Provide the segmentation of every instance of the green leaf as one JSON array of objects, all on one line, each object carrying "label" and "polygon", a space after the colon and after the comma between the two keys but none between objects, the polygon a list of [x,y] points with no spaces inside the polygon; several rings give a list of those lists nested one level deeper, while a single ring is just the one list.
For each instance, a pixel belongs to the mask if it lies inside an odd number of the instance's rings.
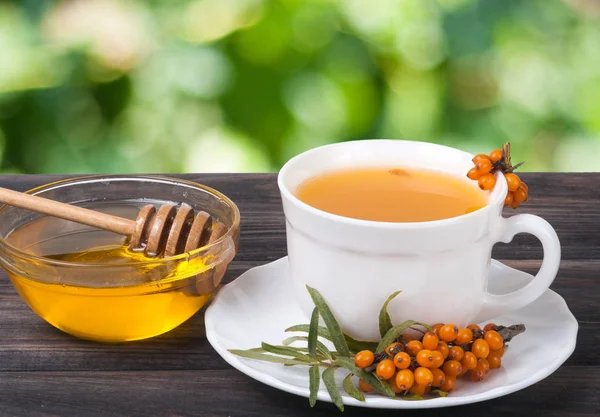
[{"label": "green leaf", "polygon": [[339,357],[335,359],[335,364],[348,370],[371,386],[374,390],[378,392],[391,398],[395,398],[395,394],[391,388],[388,384],[384,384],[374,375],[363,370],[359,368],[354,364],[353,360],[347,357]]},{"label": "green leaf", "polygon": [[392,327],[382,338],[379,343],[376,349],[376,353],[382,351],[400,335],[404,331],[408,328],[414,325],[419,325],[424,327],[429,330],[431,330],[431,327],[425,324],[412,320],[408,320],[397,326]]},{"label": "green leaf", "polygon": [[448,392],[438,389],[434,389],[430,391],[432,394],[436,394],[440,397],[446,397],[448,396]]},{"label": "green leaf", "polygon": [[348,394],[359,401],[364,402],[365,400],[364,394],[355,386],[352,380],[353,373],[350,373],[344,378],[343,383],[343,387],[346,393]]},{"label": "green leaf", "polygon": [[350,356],[350,352],[340,325],[336,319],[322,296],[316,289],[306,286],[313,301],[325,323],[331,337],[331,340],[335,347],[338,353],[344,356]]},{"label": "green leaf", "polygon": [[273,363],[277,363],[287,365],[306,365],[306,362],[294,359],[284,358],[278,356],[270,355],[265,353],[261,353],[250,350],[237,350],[233,349],[231,350],[227,350],[231,353],[241,357],[269,362]]},{"label": "green leaf", "polygon": [[316,360],[292,347],[280,346],[276,346],[272,345],[262,342],[261,346],[266,352],[286,356],[290,356],[301,361],[308,363],[312,363],[316,362]]},{"label": "green leaf", "polygon": [[308,335],[308,347],[309,355],[314,359],[316,359],[317,347],[318,330],[319,312],[319,308],[315,307],[312,313]]},{"label": "green leaf", "polygon": [[418,401],[423,400],[423,397],[417,394],[408,394],[404,396],[403,395],[402,399],[410,401]]},{"label": "green leaf", "polygon": [[337,385],[335,381],[335,371],[336,367],[328,367],[323,373],[322,377],[323,381],[332,400],[339,410],[343,412],[344,408],[343,401]]},{"label": "green leaf", "polygon": [[252,352],[265,353],[266,351],[260,347],[255,348],[247,349],[246,352]]},{"label": "green leaf", "polygon": [[[348,335],[344,334],[344,337],[350,350],[355,353],[364,350],[369,350],[374,352],[377,346],[377,342],[367,341],[363,341],[355,339]],[[285,330],[287,332],[309,332],[309,324],[300,324],[298,325],[292,326]],[[327,328],[325,327],[319,326],[319,336],[332,342],[332,339]]]},{"label": "green leaf", "polygon": [[309,369],[309,392],[310,390],[309,401],[311,408],[316,404],[320,383],[320,374],[318,366],[311,366]]},{"label": "green leaf", "polygon": [[[317,353],[317,357],[322,356],[323,358],[332,359],[333,357],[332,353],[329,350],[323,343],[318,340],[316,341]],[[308,337],[304,336],[295,336],[284,339],[282,343],[285,347],[297,341],[308,341]],[[308,348],[295,347],[303,352],[308,352]]]},{"label": "green leaf", "polygon": [[387,307],[390,301],[392,301],[396,296],[403,291],[397,291],[392,293],[384,303],[380,311],[379,318],[379,328],[381,337],[385,336],[385,335],[393,326],[391,319],[387,311]]}]

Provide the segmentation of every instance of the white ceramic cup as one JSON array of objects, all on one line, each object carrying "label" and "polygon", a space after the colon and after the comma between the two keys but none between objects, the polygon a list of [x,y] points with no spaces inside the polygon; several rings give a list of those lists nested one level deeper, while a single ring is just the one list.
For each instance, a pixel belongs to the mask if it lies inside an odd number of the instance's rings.
[{"label": "white ceramic cup", "polygon": [[[392,292],[403,290],[388,308],[393,323],[397,324],[405,320],[412,319],[432,324],[438,322],[453,323],[459,326],[480,322],[523,307],[537,299],[552,283],[558,271],[560,260],[560,245],[556,233],[548,222],[534,215],[520,214],[507,218],[501,216],[507,188],[503,174],[497,174],[497,182],[484,208],[462,216],[429,222],[397,223],[359,220],[331,214],[309,206],[295,197],[295,190],[303,181],[330,171],[366,167],[397,168],[412,167],[430,169],[463,178],[472,165],[472,155],[456,149],[428,143],[394,140],[362,140],[328,145],[310,150],[295,157],[286,163],[279,173],[278,179],[286,220],[288,254],[291,277],[299,303],[308,318],[314,306],[306,290],[306,285],[316,288],[325,298],[346,333],[357,338],[375,340],[379,338],[378,315],[383,303]],[[540,271],[529,284],[508,294],[496,295],[487,292],[492,247],[498,242],[510,242],[517,233],[531,233],[540,240],[545,253]],[[476,181],[469,181],[473,187],[477,187]]]}]

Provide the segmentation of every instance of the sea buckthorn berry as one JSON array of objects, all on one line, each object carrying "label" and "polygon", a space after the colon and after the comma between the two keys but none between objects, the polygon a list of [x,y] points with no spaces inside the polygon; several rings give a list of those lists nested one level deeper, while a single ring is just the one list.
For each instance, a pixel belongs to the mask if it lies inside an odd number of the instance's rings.
[{"label": "sea buckthorn berry", "polygon": [[464,353],[463,349],[459,346],[453,346],[449,351],[449,359],[459,361],[463,358]]},{"label": "sea buckthorn berry", "polygon": [[463,357],[461,361],[461,364],[465,369],[470,370],[475,369],[477,365],[477,357],[471,352],[465,352]]},{"label": "sea buckthorn berry", "polygon": [[412,386],[409,390],[410,393],[413,394],[419,395],[421,396],[425,394],[427,387],[426,385],[420,385],[415,383]]},{"label": "sea buckthorn berry", "polygon": [[421,342],[416,340],[412,340],[406,344],[406,351],[412,356],[416,356],[422,349],[423,351],[423,346]]},{"label": "sea buckthorn berry", "polygon": [[478,180],[481,175],[484,174],[476,167],[474,167],[470,169],[467,174],[467,177],[472,180]]},{"label": "sea buckthorn berry", "polygon": [[396,379],[397,373],[396,373],[389,379],[388,383],[389,382],[391,387],[395,394],[396,393],[400,393],[405,390],[403,390],[398,387],[396,383]]},{"label": "sea buckthorn berry", "polygon": [[447,342],[451,342],[455,340],[457,336],[458,332],[458,329],[456,325],[452,324],[446,324],[439,329],[439,338],[443,341]]},{"label": "sea buckthorn berry", "polygon": [[441,352],[444,358],[445,359],[448,357],[449,353],[449,348],[446,342],[442,341],[441,340],[438,344],[438,346],[435,350]]},{"label": "sea buckthorn berry", "polygon": [[398,371],[395,377],[395,383],[398,388],[403,391],[410,389],[413,385],[415,380],[414,375],[412,371],[407,369],[402,370]]},{"label": "sea buckthorn berry", "polygon": [[495,163],[501,159],[502,159],[503,153],[501,149],[494,149],[489,155],[490,160]]},{"label": "sea buckthorn berry", "polygon": [[372,365],[374,361],[374,353],[368,350],[364,350],[357,353],[354,358],[354,362],[356,366],[363,369]]},{"label": "sea buckthorn berry", "polygon": [[[398,342],[394,342],[387,346],[385,350],[388,355],[388,356],[392,357],[397,353],[404,350],[402,345]],[[394,352],[392,349],[398,350]]]},{"label": "sea buckthorn berry", "polygon": [[443,391],[448,392],[452,391],[455,387],[456,383],[456,377],[446,375],[445,378],[444,383],[439,388]]},{"label": "sea buckthorn berry", "polygon": [[517,203],[522,203],[528,200],[528,193],[524,189],[520,188],[519,189],[513,192],[513,197],[514,201],[519,202]]},{"label": "sea buckthorn berry", "polygon": [[457,376],[462,370],[462,366],[459,361],[453,360],[448,360],[450,361],[446,361],[442,367],[442,371],[443,371],[445,375],[453,376]]},{"label": "sea buckthorn berry", "polygon": [[487,191],[491,191],[494,187],[496,183],[496,178],[494,174],[489,173],[482,175],[478,180],[478,184],[480,189]]},{"label": "sea buckthorn berry", "polygon": [[[456,377],[458,377],[456,378],[464,376],[467,372],[469,372],[468,368],[467,370],[463,365],[462,370]],[[462,363],[461,364],[462,366]]]},{"label": "sea buckthorn berry", "polygon": [[439,336],[439,329],[445,324],[441,323],[437,323],[432,326],[432,330],[435,334]]},{"label": "sea buckthorn berry", "polygon": [[439,369],[432,369],[431,371],[433,375],[433,380],[431,384],[432,387],[439,387],[443,384],[445,379],[445,375],[443,371]]},{"label": "sea buckthorn berry", "polygon": [[520,188],[522,188],[526,191],[528,192],[528,187],[526,183],[522,181],[521,182]]},{"label": "sea buckthorn berry", "polygon": [[428,368],[433,368],[435,363],[435,359],[431,351],[427,349],[423,349],[417,354],[416,359],[417,362],[420,366]]},{"label": "sea buckthorn berry", "polygon": [[483,159],[491,160],[490,159],[490,157],[488,155],[484,154],[477,154],[472,160],[473,163],[476,164]]},{"label": "sea buckthorn berry", "polygon": [[518,203],[513,197],[513,201],[510,205],[511,208],[513,209],[517,209],[520,205],[520,203]]},{"label": "sea buckthorn berry", "polygon": [[415,383],[416,383],[420,385],[428,385],[432,383],[433,379],[433,375],[430,369],[423,367],[419,367],[414,370]]},{"label": "sea buckthorn berry", "polygon": [[438,336],[433,332],[428,332],[423,336],[422,343],[424,349],[433,350],[437,347],[439,340]]},{"label": "sea buckthorn berry", "polygon": [[366,393],[374,391],[373,390],[373,388],[363,380],[359,380],[359,389],[364,392]]},{"label": "sea buckthorn berry", "polygon": [[498,332],[494,330],[490,330],[484,333],[484,339],[488,344],[491,351],[498,350],[502,348],[504,344],[504,342],[502,338]]},{"label": "sea buckthorn berry", "polygon": [[476,167],[478,171],[482,174],[486,174],[490,172],[492,168],[492,162],[488,159],[482,159],[477,162]]},{"label": "sea buckthorn berry", "polygon": [[396,368],[393,361],[389,359],[385,359],[380,362],[379,363],[376,368],[376,372],[379,377],[384,380],[390,379],[396,372]]},{"label": "sea buckthorn berry", "polygon": [[486,373],[479,369],[475,369],[471,371],[470,370],[470,374],[472,381],[476,382],[480,382],[484,380],[486,376]]},{"label": "sea buckthorn berry", "polygon": [[470,324],[466,327],[472,331],[475,330],[481,330],[480,326],[476,324]]},{"label": "sea buckthorn berry", "polygon": [[411,334],[407,334],[406,332],[406,334],[402,334],[401,337],[404,342],[407,343],[413,340],[415,340],[415,336],[414,338]]},{"label": "sea buckthorn berry", "polygon": [[509,191],[514,192],[518,190],[521,183],[520,178],[516,175],[512,173],[509,173],[505,174],[505,177]]},{"label": "sea buckthorn berry", "polygon": [[490,349],[489,348],[489,344],[483,339],[478,339],[473,342],[473,343],[471,347],[471,352],[479,359],[486,359],[489,354]]},{"label": "sea buckthorn berry", "polygon": [[470,342],[471,341],[473,337],[473,333],[471,329],[467,328],[460,328],[457,334],[457,336],[454,342],[455,343],[459,345],[465,344]]},{"label": "sea buckthorn berry", "polygon": [[509,191],[506,196],[505,198],[504,205],[510,206],[513,202],[514,201],[514,197],[513,192],[511,192]]},{"label": "sea buckthorn berry", "polygon": [[405,352],[400,352],[394,356],[393,362],[398,369],[405,369],[409,367],[411,363],[411,358],[409,354]]},{"label": "sea buckthorn berry", "polygon": [[442,366],[444,362],[445,359],[443,355],[440,351],[436,350],[432,350],[434,351],[431,351],[431,355],[432,355],[434,359],[433,368],[438,368]]},{"label": "sea buckthorn berry", "polygon": [[490,369],[496,369],[500,367],[501,365],[501,357],[502,355],[498,352],[500,351],[492,351],[490,353],[487,358],[486,358],[489,364]]},{"label": "sea buckthorn berry", "polygon": [[495,324],[490,322],[485,325],[483,329],[484,331],[495,330],[495,328],[498,326]]},{"label": "sea buckthorn berry", "polygon": [[499,357],[502,357],[505,351],[504,348],[504,344],[501,348],[495,351],[493,351],[497,353],[501,356]]},{"label": "sea buckthorn berry", "polygon": [[489,361],[487,359],[480,358],[478,361],[477,365],[475,369],[477,369],[481,370],[486,373],[489,371],[490,367]]}]

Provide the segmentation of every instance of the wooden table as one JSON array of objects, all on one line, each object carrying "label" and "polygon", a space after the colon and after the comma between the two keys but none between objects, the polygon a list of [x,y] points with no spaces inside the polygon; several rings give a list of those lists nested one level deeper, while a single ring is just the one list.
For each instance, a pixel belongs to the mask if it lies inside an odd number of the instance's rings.
[{"label": "wooden table", "polygon": [[[171,415],[278,416],[338,415],[332,404],[320,403],[311,410],[306,399],[282,392],[262,384],[233,369],[216,354],[206,339],[201,313],[166,335],[142,342],[108,345],[78,340],[51,327],[34,314],[18,296],[5,274],[0,273],[0,415],[86,415]],[[530,186],[532,198],[520,211],[537,214],[547,219],[556,229],[561,240],[563,257],[561,268],[552,288],[564,297],[580,324],[576,350],[566,364],[548,378],[533,386],[508,396],[482,403],[442,410],[445,415],[470,416],[492,415],[600,416],[600,222],[600,174],[522,174]],[[252,175],[188,175],[184,177],[215,187],[237,202],[242,214],[241,248],[226,277],[226,281],[231,281],[248,269],[286,256],[284,218],[274,173]],[[518,236],[512,244],[498,244],[494,250],[494,257],[523,270],[534,273],[540,265],[541,247],[531,236]],[[0,186],[22,190],[54,180],[56,176],[8,176],[0,176]],[[347,407],[345,416],[399,416],[399,411],[381,411]],[[413,413],[420,416],[439,415],[440,410],[424,410]],[[561,344],[561,333],[556,333],[556,343]]]}]

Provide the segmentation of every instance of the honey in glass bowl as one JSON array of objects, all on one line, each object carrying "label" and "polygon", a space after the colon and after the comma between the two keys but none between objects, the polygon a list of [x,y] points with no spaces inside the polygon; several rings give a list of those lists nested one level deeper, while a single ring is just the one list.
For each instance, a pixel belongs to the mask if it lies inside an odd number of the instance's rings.
[{"label": "honey in glass bowl", "polygon": [[207,187],[184,181],[152,177],[92,177],[61,182],[31,190],[34,194],[126,218],[135,219],[141,207],[147,204],[183,203],[191,205],[193,209],[206,211],[228,228],[227,233],[215,242],[189,253],[168,258],[149,258],[141,253],[131,251],[125,238],[118,234],[12,207],[6,207],[0,211],[0,261],[20,295],[37,314],[55,327],[80,338],[109,342],[119,342],[143,339],[165,333],[187,320],[204,306],[218,287],[229,264],[235,254],[239,236],[239,212],[234,203],[221,194]]}]

